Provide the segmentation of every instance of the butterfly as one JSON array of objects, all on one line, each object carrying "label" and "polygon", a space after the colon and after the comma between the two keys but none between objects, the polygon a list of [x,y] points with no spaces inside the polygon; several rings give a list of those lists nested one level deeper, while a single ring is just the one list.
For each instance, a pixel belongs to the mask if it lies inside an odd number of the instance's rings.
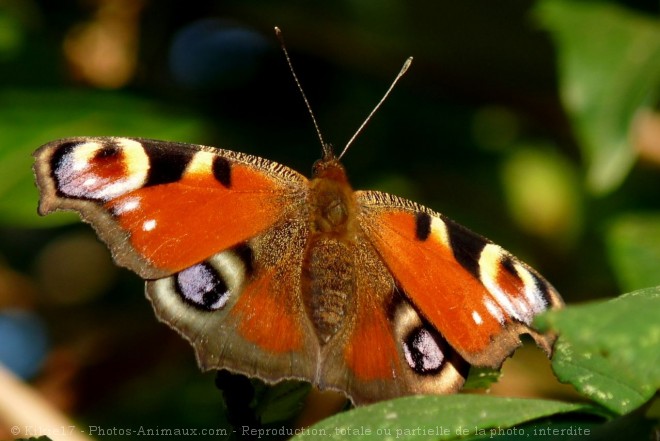
[{"label": "butterfly", "polygon": [[159,318],[191,342],[201,369],[225,369],[273,382],[285,379],[305,379],[321,388],[342,391],[357,405],[410,394],[446,394],[461,389],[471,365],[498,368],[520,344],[520,334],[528,334],[550,356],[555,336],[537,332],[532,326],[534,315],[563,305],[560,295],[543,277],[504,249],[437,212],[409,200],[377,191],[353,191],[339,157],[324,143],[322,158],[314,164],[311,179],[278,163],[247,154],[204,146],[136,138],[108,137],[76,137],[49,142],[36,151],[34,169],[40,193],[39,213],[44,215],[57,210],[76,210],[109,247],[117,264],[128,268],[146,280],[146,294]]}]

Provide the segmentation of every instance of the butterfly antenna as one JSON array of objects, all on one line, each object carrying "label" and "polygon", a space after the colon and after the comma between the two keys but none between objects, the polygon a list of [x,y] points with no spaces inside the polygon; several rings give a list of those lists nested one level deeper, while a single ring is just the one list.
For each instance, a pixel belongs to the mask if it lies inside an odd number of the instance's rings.
[{"label": "butterfly antenna", "polygon": [[334,156],[330,146],[324,142],[322,135],[315,116],[313,112],[310,104],[305,94],[301,84],[295,72],[289,55],[285,45],[281,30],[276,26],[274,29],[280,44],[291,73],[298,88],[301,94],[307,109],[310,115],[319,139],[321,143],[324,154],[324,157],[330,157]]},{"label": "butterfly antenna", "polygon": [[344,148],[338,158],[339,160],[343,156],[353,142],[362,131],[367,124],[379,108],[387,98],[393,89],[396,84],[406,72],[412,63],[413,57],[409,57],[404,63],[400,71],[397,75],[384,95],[357,130],[353,136],[349,140]]}]

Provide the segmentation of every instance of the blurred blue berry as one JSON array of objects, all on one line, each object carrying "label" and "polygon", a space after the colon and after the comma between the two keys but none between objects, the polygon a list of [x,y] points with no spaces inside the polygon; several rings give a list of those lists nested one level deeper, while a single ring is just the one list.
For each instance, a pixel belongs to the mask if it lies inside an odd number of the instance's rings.
[{"label": "blurred blue berry", "polygon": [[270,41],[255,31],[218,19],[203,19],[189,25],[177,32],[170,49],[169,62],[171,72],[175,80],[184,87],[200,90],[236,88],[248,83],[260,70],[265,56],[270,50]]},{"label": "blurred blue berry", "polygon": [[35,375],[41,367],[47,353],[48,343],[46,327],[40,317],[33,312],[14,309],[0,310],[0,362],[17,376],[27,379]]}]

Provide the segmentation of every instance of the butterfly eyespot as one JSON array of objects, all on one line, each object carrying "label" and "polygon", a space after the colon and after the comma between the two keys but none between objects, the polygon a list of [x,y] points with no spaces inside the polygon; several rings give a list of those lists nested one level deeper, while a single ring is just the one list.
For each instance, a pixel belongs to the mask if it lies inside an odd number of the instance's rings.
[{"label": "butterfly eyespot", "polygon": [[439,372],[443,365],[446,356],[440,346],[442,344],[438,336],[425,327],[421,326],[412,330],[405,339],[403,343],[403,350],[406,361],[412,370],[419,374],[431,374]]},{"label": "butterfly eyespot", "polygon": [[415,374],[432,376],[443,371],[448,361],[451,365],[455,360],[455,353],[439,332],[428,324],[405,298],[406,294],[399,290],[394,299],[392,309],[392,319],[395,324],[395,334],[400,343],[405,361]]},{"label": "butterfly eyespot", "polygon": [[233,248],[220,253],[201,263],[192,266],[179,272],[171,277],[155,281],[155,285],[160,293],[164,295],[174,292],[184,303],[205,311],[212,311],[224,308],[228,301],[240,292],[246,280],[253,273],[253,252],[248,244],[240,244]]},{"label": "butterfly eyespot", "polygon": [[183,299],[194,306],[210,311],[222,308],[226,303],[231,293],[223,279],[216,269],[212,267],[209,263],[203,263],[195,265],[180,272],[176,275],[176,289]]},{"label": "butterfly eyespot", "polygon": [[137,141],[125,139],[116,139],[113,144],[93,141],[68,143],[51,158],[52,175],[55,180],[58,192],[63,195],[74,198],[107,201],[142,187],[146,179],[149,166],[149,159],[141,144]]}]

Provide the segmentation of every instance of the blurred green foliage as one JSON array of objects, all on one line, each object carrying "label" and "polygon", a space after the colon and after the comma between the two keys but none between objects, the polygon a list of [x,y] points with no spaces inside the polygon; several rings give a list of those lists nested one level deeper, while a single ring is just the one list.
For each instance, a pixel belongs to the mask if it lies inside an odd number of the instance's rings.
[{"label": "blurred green foliage", "polygon": [[550,30],[558,48],[558,62],[561,80],[561,95],[587,166],[586,180],[587,188],[597,194],[611,191],[620,185],[634,163],[636,152],[631,147],[630,132],[634,117],[645,106],[655,106],[659,97],[660,59],[660,29],[657,19],[630,12],[618,6],[592,2],[579,3],[556,1],[544,1],[538,7],[538,15],[542,23]]},{"label": "blurred green foliage", "polygon": [[627,292],[658,284],[658,262],[660,262],[660,213],[654,212],[648,213],[639,212],[626,214],[612,218],[606,229],[605,241],[609,257],[620,285]]},{"label": "blurred green foliage", "polygon": [[[261,155],[306,173],[321,151],[314,130],[277,45],[271,27],[281,26],[296,68],[326,139],[340,149],[382,94],[407,56],[415,56],[412,68],[344,158],[355,187],[379,189],[416,200],[493,239],[540,270],[570,303],[660,285],[660,164],[642,151],[632,128],[640,111],[657,112],[660,86],[660,22],[657,2],[639,0],[626,2],[545,0],[536,2],[346,0],[334,2],[204,1],[200,2],[100,0],[94,3],[6,0],[0,2],[0,265],[23,276],[31,290],[12,284],[0,294],[0,308],[28,304],[42,316],[51,331],[53,347],[40,382],[75,371],[75,378],[57,389],[77,420],[93,424],[137,426],[232,427],[222,395],[196,368],[191,351],[175,334],[156,322],[136,277],[123,271],[88,286],[104,286],[95,295],[73,296],[69,302],[47,294],[44,266],[62,267],[67,254],[47,259],[50,242],[68,240],[68,233],[89,230],[72,215],[36,217],[38,196],[31,171],[32,152],[43,143],[60,137],[92,135],[137,136],[206,144]],[[593,417],[628,412],[630,408],[616,408],[582,388],[582,393],[604,407],[593,408],[556,402],[481,401],[478,397],[428,397],[425,402],[409,399],[343,414],[325,424],[380,424],[384,420],[438,423],[438,415],[457,414],[456,424],[506,427],[546,417],[555,428],[567,421],[551,416],[568,411],[579,427],[609,427]],[[648,323],[634,323],[638,313],[652,323],[657,297],[642,309],[630,298],[568,313],[555,324],[585,355],[609,338],[634,352],[625,361],[626,378],[640,370],[658,375],[651,360],[634,344]],[[304,403],[301,388],[285,385],[269,393],[257,382],[257,393],[246,409],[271,425],[292,424]],[[63,287],[77,285],[74,271],[62,271]],[[571,340],[580,329],[600,330],[602,334]],[[226,29],[248,31],[227,41]],[[645,389],[635,407],[653,393]],[[626,425],[617,417],[608,424]]]}]

